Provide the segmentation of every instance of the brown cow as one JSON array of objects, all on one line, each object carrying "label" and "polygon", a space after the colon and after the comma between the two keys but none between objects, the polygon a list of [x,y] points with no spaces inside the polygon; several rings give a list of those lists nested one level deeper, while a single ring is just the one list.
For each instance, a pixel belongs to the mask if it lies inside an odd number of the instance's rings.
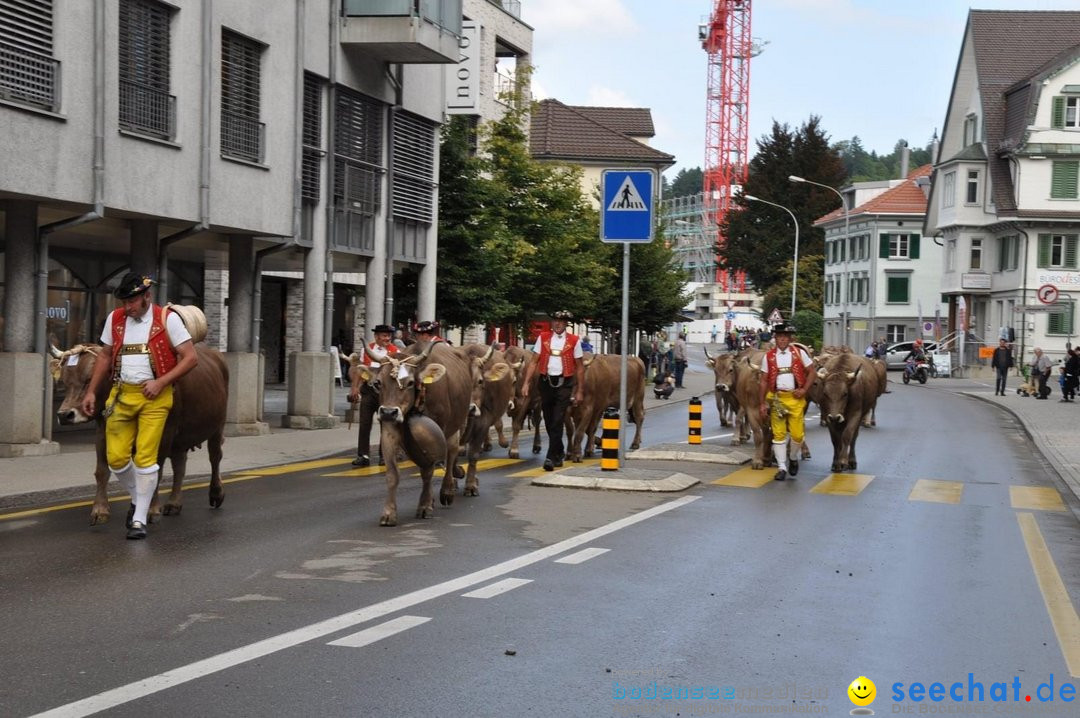
[{"label": "brown cow", "polygon": [[[760,405],[762,372],[760,367],[766,351],[757,349],[745,349],[738,353],[735,363],[735,394],[739,409],[737,417],[740,422],[745,422],[743,430],[737,427],[737,433],[744,432],[743,436],[748,439],[752,435],[755,448],[751,466],[755,469],[762,469],[773,461],[771,454],[772,435],[770,421],[761,418]],[[805,439],[799,447],[802,460],[808,460],[812,457],[809,446]]]},{"label": "brown cow", "polygon": [[515,368],[514,396],[508,411],[511,421],[511,436],[509,442],[509,458],[519,458],[518,439],[526,419],[531,421],[534,431],[534,439],[531,453],[538,454],[542,449],[540,432],[541,406],[539,388],[539,372],[534,372],[528,397],[521,396],[524,380],[529,365],[537,361],[537,354],[517,346],[510,346],[504,352],[505,360]]},{"label": "brown cow", "polygon": [[[594,437],[606,407],[619,405],[620,387],[621,355],[596,355],[585,367],[583,401],[569,410],[567,423],[568,435],[572,432],[568,453],[572,461],[579,462],[592,456],[594,448]],[[645,372],[644,365],[638,357],[629,357],[627,364],[627,392],[628,412],[637,426],[631,449],[639,449],[644,418]],[[581,447],[584,439],[584,454]]]},{"label": "brown cow", "polygon": [[877,373],[869,360],[852,354],[843,354],[830,363],[828,369],[818,369],[818,383],[822,385],[820,394],[822,415],[826,417],[834,451],[832,466],[834,472],[858,469],[855,448],[863,417],[869,413],[877,396],[879,381]]},{"label": "brown cow", "polygon": [[471,392],[468,421],[464,434],[467,464],[464,496],[478,496],[478,482],[476,476],[476,463],[485,446],[490,448],[489,437],[492,426],[498,426],[500,445],[505,447],[510,444],[502,435],[502,419],[514,395],[515,380],[514,371],[506,361],[503,352],[481,345],[468,345],[457,349],[469,363],[471,379]]},{"label": "brown cow", "polygon": [[[731,353],[721,354],[714,357],[710,355],[707,348],[705,348],[706,364],[714,369],[715,400],[722,427],[727,427],[736,420],[738,408],[734,390],[734,363],[737,355]],[[739,443],[740,435],[736,430],[733,443]]]},{"label": "brown cow", "polygon": [[[412,412],[419,412],[433,420],[442,431],[446,440],[445,472],[440,491],[440,504],[451,505],[457,489],[454,473],[460,448],[460,440],[469,415],[470,393],[470,368],[464,357],[442,341],[431,342],[417,342],[397,354],[385,356],[372,355],[381,364],[377,371],[358,363],[358,357],[350,357],[353,372],[358,372],[365,381],[371,382],[379,397],[380,449],[386,464],[387,496],[379,522],[381,526],[395,526],[397,522],[396,490],[399,482],[398,451],[407,449],[404,433],[406,419]],[[436,465],[427,462],[421,465],[422,490],[416,513],[417,518],[433,517],[432,477]]]},{"label": "brown cow", "polygon": [[[155,490],[149,516],[180,514],[182,508],[182,485],[186,472],[187,453],[206,442],[211,466],[209,501],[212,508],[220,508],[225,498],[219,470],[222,455],[223,433],[226,415],[229,375],[221,353],[203,344],[195,344],[198,365],[178,380],[175,386],[174,400],[162,437],[158,454],[158,484],[160,488],[165,458],[170,460],[173,471],[172,490],[162,509],[158,505],[158,496]],[[83,423],[92,420],[82,412],[81,403],[95,363],[105,348],[95,344],[82,344],[64,352],[53,347],[52,373],[65,387],[65,398],[58,412],[59,424],[66,425]],[[110,474],[106,460],[104,422],[99,411],[97,418],[96,462],[95,475],[97,489],[90,516],[91,525],[108,522],[110,514],[107,491]],[[97,406],[105,407],[110,387],[107,382],[102,382],[97,398]]]}]

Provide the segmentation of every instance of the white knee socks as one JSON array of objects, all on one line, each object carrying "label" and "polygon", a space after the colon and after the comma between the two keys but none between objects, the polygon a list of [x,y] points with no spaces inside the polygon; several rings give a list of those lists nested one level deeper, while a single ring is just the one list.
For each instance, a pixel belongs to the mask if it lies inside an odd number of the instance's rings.
[{"label": "white knee socks", "polygon": [[135,476],[135,490],[134,494],[135,512],[132,520],[146,524],[149,509],[153,496],[157,489],[159,466],[155,464],[144,468],[138,467],[134,468]]},{"label": "white knee socks", "polygon": [[133,462],[129,461],[122,469],[110,469],[113,477],[126,489],[132,498],[132,502],[134,503],[136,479],[135,478],[135,470]]},{"label": "white knee socks", "polygon": [[787,471],[788,447],[787,440],[781,443],[773,443],[772,446],[773,452],[779,469]]}]

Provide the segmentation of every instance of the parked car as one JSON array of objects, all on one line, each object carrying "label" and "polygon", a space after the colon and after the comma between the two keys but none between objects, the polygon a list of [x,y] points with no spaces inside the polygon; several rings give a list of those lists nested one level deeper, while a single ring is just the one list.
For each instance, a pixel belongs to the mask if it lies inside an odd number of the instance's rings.
[{"label": "parked car", "polygon": [[[886,351],[885,360],[888,369],[904,369],[904,359],[911,350],[914,345],[914,341],[908,341],[889,345]],[[936,350],[937,343],[924,341],[923,348],[927,354]]]}]

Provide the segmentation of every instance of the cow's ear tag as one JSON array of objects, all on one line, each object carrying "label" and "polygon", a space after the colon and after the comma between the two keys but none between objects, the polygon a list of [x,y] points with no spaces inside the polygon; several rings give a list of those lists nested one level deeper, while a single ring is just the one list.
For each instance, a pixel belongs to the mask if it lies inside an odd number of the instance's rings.
[{"label": "cow's ear tag", "polygon": [[433,383],[434,379],[430,376],[425,376],[422,381],[422,383],[426,385],[429,384]]},{"label": "cow's ear tag", "polygon": [[78,363],[79,355],[75,354],[68,357],[66,364],[68,366],[76,366]]}]

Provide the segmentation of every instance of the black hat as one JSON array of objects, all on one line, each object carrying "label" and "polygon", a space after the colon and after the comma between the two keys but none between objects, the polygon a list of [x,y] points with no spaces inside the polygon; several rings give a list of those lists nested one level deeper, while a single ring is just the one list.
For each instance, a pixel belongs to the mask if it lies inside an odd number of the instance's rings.
[{"label": "black hat", "polygon": [[797,333],[795,325],[791,323],[781,323],[774,326],[772,329],[773,334],[778,334],[782,333],[787,334],[793,334]]},{"label": "black hat", "polygon": [[123,277],[113,292],[115,297],[122,300],[132,298],[148,291],[152,285],[156,283],[150,277],[137,274],[133,272],[127,272]]},{"label": "black hat", "polygon": [[573,314],[569,311],[563,310],[560,310],[552,312],[551,317],[556,320],[573,321]]},{"label": "black hat", "polygon": [[416,326],[415,330],[417,333],[428,334],[436,334],[440,328],[438,322],[425,320],[420,322]]},{"label": "black hat", "polygon": [[386,333],[393,334],[395,331],[393,327],[389,325],[383,324],[379,324],[372,329],[373,333]]}]

